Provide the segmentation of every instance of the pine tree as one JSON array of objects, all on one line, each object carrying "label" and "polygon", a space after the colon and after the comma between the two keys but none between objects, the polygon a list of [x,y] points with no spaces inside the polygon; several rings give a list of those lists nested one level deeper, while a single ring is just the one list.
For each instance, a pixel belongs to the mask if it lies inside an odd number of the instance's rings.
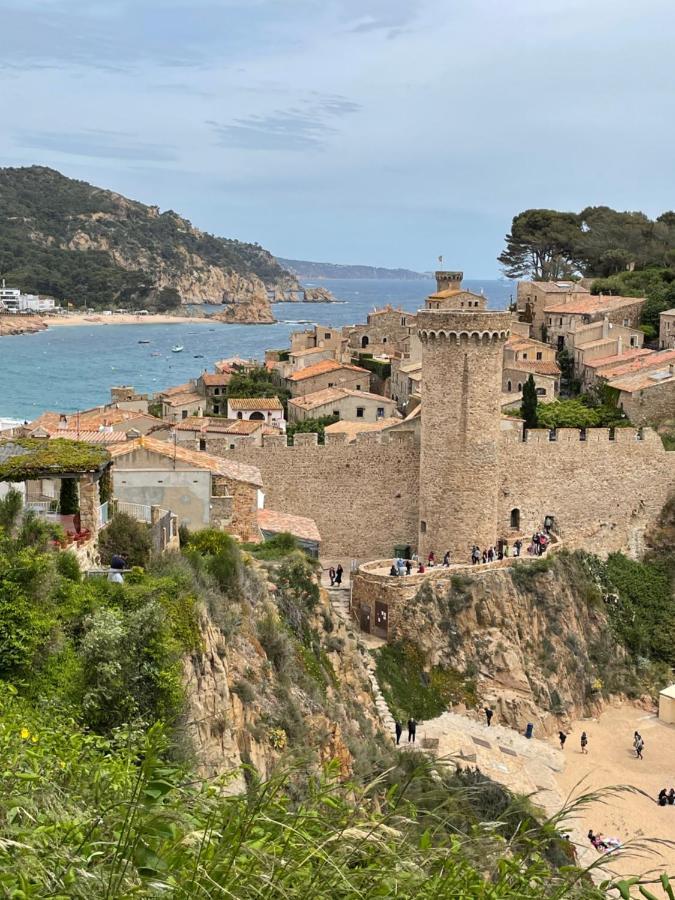
[{"label": "pine tree", "polygon": [[537,408],[538,404],[538,400],[534,378],[532,374],[530,374],[523,388],[523,396],[521,408],[521,415],[525,422],[525,428],[536,428],[538,423]]}]

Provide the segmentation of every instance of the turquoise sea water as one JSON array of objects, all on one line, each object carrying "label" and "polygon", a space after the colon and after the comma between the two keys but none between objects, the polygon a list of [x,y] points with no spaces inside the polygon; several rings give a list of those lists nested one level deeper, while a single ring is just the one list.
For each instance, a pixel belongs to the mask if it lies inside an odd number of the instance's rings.
[{"label": "turquoise sea water", "polygon": [[[434,281],[356,280],[325,280],[320,283],[346,302],[339,304],[278,303],[273,307],[278,323],[271,325],[232,325],[192,323],[169,325],[137,325],[60,327],[36,334],[0,338],[0,417],[31,420],[47,409],[69,412],[108,402],[110,385],[131,383],[138,391],[153,392],[196,376],[205,369],[211,370],[215,361],[230,356],[261,357],[265,349],[287,346],[289,333],[300,327],[299,320],[336,326],[364,322],[369,311],[388,302],[412,311],[423,305],[424,299],[435,287]],[[463,283],[469,290],[484,291],[492,309],[506,308],[516,286],[508,281],[467,280]],[[170,348],[176,344],[184,345],[183,353],[173,354]],[[138,340],[149,340],[151,344],[139,344]]]}]

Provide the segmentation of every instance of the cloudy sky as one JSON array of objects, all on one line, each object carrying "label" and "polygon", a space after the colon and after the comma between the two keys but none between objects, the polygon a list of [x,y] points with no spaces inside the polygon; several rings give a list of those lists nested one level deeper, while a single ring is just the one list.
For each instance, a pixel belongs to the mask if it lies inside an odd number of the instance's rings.
[{"label": "cloudy sky", "polygon": [[40,163],[163,208],[173,208],[207,231],[259,242],[283,257],[431,269],[439,254],[472,277],[498,274],[496,259],[513,214],[532,205],[576,209],[593,203],[657,213],[675,206],[675,2],[669,0],[371,0],[0,0],[0,166]]}]

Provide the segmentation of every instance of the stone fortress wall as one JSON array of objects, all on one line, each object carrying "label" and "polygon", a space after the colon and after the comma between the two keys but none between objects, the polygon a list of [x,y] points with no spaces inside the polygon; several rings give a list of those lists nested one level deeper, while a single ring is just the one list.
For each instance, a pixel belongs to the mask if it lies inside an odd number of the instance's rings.
[{"label": "stone fortress wall", "polygon": [[262,447],[242,446],[229,451],[227,441],[207,440],[207,452],[257,466],[262,476],[266,507],[315,519],[321,536],[321,553],[324,558],[352,558],[361,560],[392,555],[395,544],[415,544],[418,524],[419,472],[419,451],[411,432],[398,432],[387,436],[376,433],[364,433],[348,444],[344,434],[326,435],[326,445],[317,445],[317,434],[295,434],[295,446],[287,446],[286,435],[264,435]]}]

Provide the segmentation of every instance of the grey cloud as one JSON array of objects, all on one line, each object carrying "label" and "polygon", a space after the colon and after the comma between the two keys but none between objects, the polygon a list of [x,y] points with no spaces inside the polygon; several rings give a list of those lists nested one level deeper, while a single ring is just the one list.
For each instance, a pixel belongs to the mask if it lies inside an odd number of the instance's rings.
[{"label": "grey cloud", "polygon": [[173,148],[136,140],[133,135],[99,130],[85,130],[78,132],[23,131],[15,134],[14,139],[17,145],[24,148],[50,151],[66,155],[99,158],[164,162],[173,160],[177,157]]},{"label": "grey cloud", "polygon": [[230,123],[208,122],[216,133],[219,145],[231,148],[254,150],[277,150],[288,151],[317,150],[323,147],[326,137],[336,131],[331,120],[356,112],[360,109],[360,105],[342,96],[313,93],[299,106],[277,110],[265,115],[252,115],[236,119]]}]

